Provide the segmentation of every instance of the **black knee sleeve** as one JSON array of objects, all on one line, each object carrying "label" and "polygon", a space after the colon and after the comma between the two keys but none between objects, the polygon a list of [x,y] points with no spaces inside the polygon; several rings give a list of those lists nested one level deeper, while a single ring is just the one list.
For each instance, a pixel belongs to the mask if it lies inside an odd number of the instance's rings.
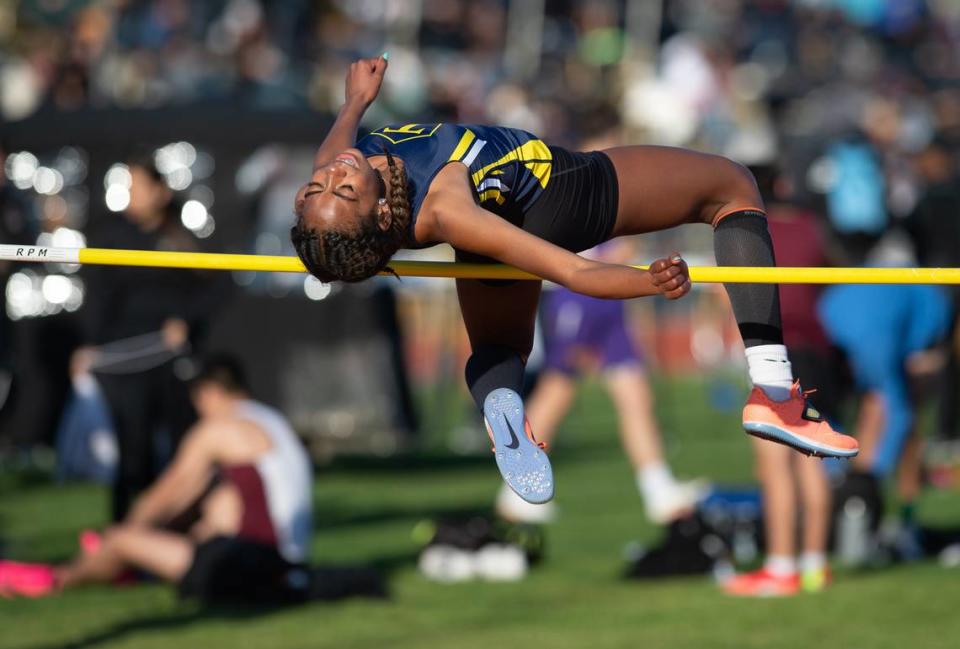
[{"label": "black knee sleeve", "polygon": [[[715,227],[714,240],[715,256],[718,266],[775,266],[773,247],[764,214],[756,210],[744,210],[724,217]],[[746,347],[768,344],[783,344],[778,284],[725,284],[726,288],[743,341]]]},{"label": "black knee sleeve", "polygon": [[470,391],[478,407],[482,410],[485,398],[493,390],[499,388],[509,388],[521,394],[524,371],[524,364],[519,354],[512,349],[504,346],[488,345],[481,345],[476,347],[465,365],[465,378]]}]

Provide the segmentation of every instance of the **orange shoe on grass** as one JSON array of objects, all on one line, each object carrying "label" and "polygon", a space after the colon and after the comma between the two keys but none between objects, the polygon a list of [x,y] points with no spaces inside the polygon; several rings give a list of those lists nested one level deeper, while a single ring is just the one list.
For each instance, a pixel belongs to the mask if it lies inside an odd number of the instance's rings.
[{"label": "orange shoe on grass", "polygon": [[788,446],[804,454],[822,457],[852,458],[859,452],[858,442],[854,438],[836,432],[806,400],[806,392],[801,391],[799,382],[794,382],[789,399],[782,402],[772,401],[758,386],[753,389],[743,410],[743,427],[748,434]]},{"label": "orange shoe on grass", "polygon": [[735,575],[722,585],[723,591],[729,595],[743,597],[779,597],[792,596],[798,594],[801,588],[801,580],[798,573],[783,576],[774,574],[762,568],[755,571]]}]

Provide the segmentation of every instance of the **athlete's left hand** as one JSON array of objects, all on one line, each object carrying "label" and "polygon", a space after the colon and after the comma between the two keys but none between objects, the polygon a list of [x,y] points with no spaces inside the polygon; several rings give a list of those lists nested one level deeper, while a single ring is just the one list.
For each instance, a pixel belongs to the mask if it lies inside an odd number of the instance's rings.
[{"label": "athlete's left hand", "polygon": [[672,299],[678,299],[689,293],[692,287],[688,266],[679,253],[674,252],[669,258],[659,259],[650,264],[648,272],[650,273],[654,285],[665,298]]},{"label": "athlete's left hand", "polygon": [[346,79],[345,95],[347,103],[357,102],[365,108],[375,100],[379,92],[388,63],[382,54],[379,58],[367,59],[361,59],[351,64]]}]

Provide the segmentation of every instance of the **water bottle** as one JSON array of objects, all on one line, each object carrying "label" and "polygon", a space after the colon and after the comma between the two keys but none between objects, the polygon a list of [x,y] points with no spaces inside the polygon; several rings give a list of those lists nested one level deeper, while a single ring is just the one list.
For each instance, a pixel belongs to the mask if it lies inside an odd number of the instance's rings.
[{"label": "water bottle", "polygon": [[844,503],[837,520],[837,559],[844,566],[862,566],[869,560],[872,545],[869,519],[866,501],[861,496],[851,496]]}]

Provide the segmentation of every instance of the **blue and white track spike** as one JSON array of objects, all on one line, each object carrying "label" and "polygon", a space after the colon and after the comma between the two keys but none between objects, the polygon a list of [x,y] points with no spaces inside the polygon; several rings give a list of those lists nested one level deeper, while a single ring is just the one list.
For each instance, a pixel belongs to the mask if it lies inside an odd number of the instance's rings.
[{"label": "blue and white track spike", "polygon": [[498,388],[489,393],[484,402],[484,417],[494,443],[496,462],[506,484],[523,499],[534,504],[540,504],[551,500],[554,494],[554,483],[551,465],[545,451],[529,438],[526,433],[523,401],[518,393],[508,388]]}]

